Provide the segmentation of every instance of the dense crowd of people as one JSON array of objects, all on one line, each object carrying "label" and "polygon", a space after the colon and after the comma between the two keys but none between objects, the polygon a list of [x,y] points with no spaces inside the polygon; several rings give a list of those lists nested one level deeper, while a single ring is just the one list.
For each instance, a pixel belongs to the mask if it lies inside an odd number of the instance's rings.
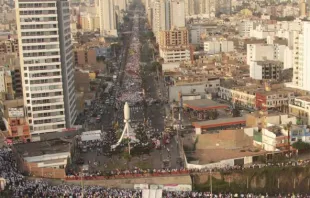
[{"label": "dense crowd of people", "polygon": [[[0,177],[5,179],[6,183],[6,192],[11,194],[7,194],[4,196],[17,198],[30,197],[76,197],[97,198],[101,197],[116,198],[142,198],[142,190],[136,189],[119,189],[107,188],[99,186],[72,185],[63,183],[56,185],[52,185],[42,179],[28,180],[19,171],[15,158],[11,149],[9,148],[0,148]],[[234,193],[222,193],[212,194],[208,192],[180,191],[170,191],[162,190],[162,197],[167,198],[209,198],[213,197],[217,198],[240,197],[254,198],[259,197],[269,197],[268,194],[260,195],[256,195],[248,193],[232,194]],[[309,195],[303,194],[295,194],[283,195],[279,194],[279,195],[269,196],[271,197],[309,197]],[[128,174],[132,173],[131,171],[116,171],[112,174]],[[143,173],[145,170],[135,169],[134,173]],[[165,170],[168,172],[176,172],[181,170]],[[151,170],[154,172],[163,172],[164,170]],[[0,191],[0,197],[3,192]]]},{"label": "dense crowd of people", "polygon": [[129,54],[127,64],[126,62],[124,77],[122,87],[122,93],[118,96],[118,100],[124,102],[128,102],[131,104],[137,104],[135,103],[140,102],[143,100],[142,84],[142,79],[140,75],[140,49],[141,45],[139,41],[139,17],[135,17],[133,23],[133,29],[131,41],[129,48]]},{"label": "dense crowd of people", "polygon": [[21,174],[18,168],[16,160],[14,156],[11,148],[0,148],[0,178],[4,178],[6,183],[6,189],[0,189],[0,193],[5,190],[11,194],[5,196],[17,198],[30,197],[83,197],[88,197],[95,198],[99,197],[124,198],[140,198],[142,194],[141,190],[121,189],[113,189],[96,186],[92,186],[74,185],[61,184],[57,185],[51,185],[46,181],[42,179],[29,180]]}]

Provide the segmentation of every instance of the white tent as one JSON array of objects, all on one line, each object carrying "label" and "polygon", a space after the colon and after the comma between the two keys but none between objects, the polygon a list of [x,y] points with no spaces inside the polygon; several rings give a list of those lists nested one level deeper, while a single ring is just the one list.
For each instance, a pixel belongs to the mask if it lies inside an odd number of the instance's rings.
[{"label": "white tent", "polygon": [[99,130],[95,130],[97,131],[91,131],[83,132],[81,136],[81,141],[87,141],[100,140],[101,138],[101,131]]}]

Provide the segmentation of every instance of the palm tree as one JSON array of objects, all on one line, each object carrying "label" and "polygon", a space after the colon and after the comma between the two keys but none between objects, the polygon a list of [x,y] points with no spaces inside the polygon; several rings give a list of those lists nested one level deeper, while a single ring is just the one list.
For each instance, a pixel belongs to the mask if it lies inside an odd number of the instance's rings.
[{"label": "palm tree", "polygon": [[290,139],[291,139],[290,135],[292,124],[291,120],[286,126],[287,127],[288,135],[288,145],[289,157],[291,156],[290,153],[291,155],[290,150],[291,144],[290,143]]}]

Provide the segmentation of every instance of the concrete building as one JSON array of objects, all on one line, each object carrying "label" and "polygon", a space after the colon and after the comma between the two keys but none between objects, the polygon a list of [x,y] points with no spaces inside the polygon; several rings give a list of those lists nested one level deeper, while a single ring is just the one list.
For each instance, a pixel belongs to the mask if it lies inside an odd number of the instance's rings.
[{"label": "concrete building", "polygon": [[154,1],[152,5],[152,18],[153,16],[152,24],[152,28],[156,38],[158,39],[159,35],[158,33],[161,31],[168,30],[175,28],[185,27],[185,7],[184,0],[168,0],[170,1],[162,0],[154,0]]},{"label": "concrete building", "polygon": [[44,133],[60,132],[64,129],[73,127],[77,115],[76,110],[74,79],[73,57],[70,29],[70,17],[69,2],[65,0],[53,0],[48,2],[39,0],[29,1],[20,0],[15,3],[20,57],[20,62],[22,78],[24,103],[33,141],[40,140],[39,134]]},{"label": "concrete building", "polygon": [[270,37],[274,37],[276,33],[276,25],[267,25],[269,24],[265,25],[260,24],[258,25],[252,29],[250,31],[250,37],[253,38],[261,39],[265,39],[269,36]]},{"label": "concrete building", "polygon": [[309,125],[310,123],[310,97],[308,96],[301,96],[303,97],[299,97],[295,98],[293,102],[289,104],[289,114],[297,117],[300,123],[299,124],[305,125]]},{"label": "concrete building", "polygon": [[194,80],[190,82],[191,81],[180,81],[176,82],[174,86],[170,86],[169,89],[169,100],[170,102],[179,100],[179,92],[180,92],[184,95],[191,95],[189,94],[196,95],[200,95],[202,99],[203,98],[206,98],[208,93],[213,93],[217,92],[219,87],[220,87],[220,79],[216,77],[209,77],[211,78],[207,78],[203,81],[199,82]]},{"label": "concrete building", "polygon": [[167,31],[160,31],[159,34],[159,53],[161,58],[163,58],[165,63],[178,62],[183,61],[187,61],[191,60],[191,52],[189,44],[188,32],[186,28],[177,28],[179,29],[174,28],[174,29]]},{"label": "concrete building", "polygon": [[194,2],[195,4],[194,0],[184,0],[185,14],[186,18],[188,16],[194,15],[195,14],[195,10],[194,6],[195,8]]},{"label": "concrete building", "polygon": [[280,109],[284,107],[285,106],[287,106],[294,101],[295,96],[296,97],[294,89],[286,88],[279,88],[281,89],[263,90],[256,91],[256,108],[259,109],[265,110]]},{"label": "concrete building", "polygon": [[17,53],[17,54],[19,53],[18,46],[18,39],[12,38],[8,39],[7,39],[0,41],[0,54]]},{"label": "concrete building", "polygon": [[194,45],[203,46],[203,42],[206,37],[208,31],[206,30],[208,29],[207,26],[205,26],[198,24],[200,25],[192,25],[188,27],[189,29],[189,42]]},{"label": "concrete building", "polygon": [[153,16],[152,23],[152,29],[157,40],[158,42],[159,36],[159,31],[170,30],[170,26],[168,18],[169,18],[169,4],[164,0],[154,0],[152,6],[152,18]]},{"label": "concrete building", "polygon": [[102,36],[111,37],[116,37],[118,36],[116,22],[116,18],[114,1],[112,0],[99,0],[99,4],[98,13],[100,20],[100,35]]},{"label": "concrete building", "polygon": [[293,57],[293,49],[289,47],[286,47],[284,50],[284,67],[282,68],[286,69],[293,68],[293,62],[294,64]]},{"label": "concrete building", "polygon": [[80,15],[81,25],[82,30],[87,31],[96,31],[100,29],[100,17],[96,15],[88,13],[84,13],[82,16],[82,14]]},{"label": "concrete building", "polygon": [[14,145],[14,152],[21,162],[22,171],[24,171],[35,177],[45,178],[62,179],[66,178],[65,168],[67,164],[71,157],[71,149],[72,143],[58,139],[47,140],[49,141],[37,142],[33,142],[26,144],[18,144]]},{"label": "concrete building", "polygon": [[74,62],[75,66],[80,66],[82,67],[88,65],[93,65],[97,63],[96,49],[94,48],[80,47],[78,47],[73,49],[74,55]]},{"label": "concrete building", "polygon": [[261,132],[262,138],[262,149],[266,150],[267,151],[279,151],[284,150],[287,148],[288,144],[288,132],[281,126],[269,126],[265,128],[262,128]]},{"label": "concrete building", "polygon": [[300,15],[298,16],[302,17],[306,17],[307,15],[307,5],[305,0],[300,0],[299,5],[299,7]]},{"label": "concrete building", "polygon": [[8,100],[2,97],[1,102],[1,106],[2,120],[4,121],[6,129],[8,133],[8,139],[12,139],[13,143],[30,141],[31,136],[30,135],[30,130],[29,125],[26,118],[24,106],[23,101],[23,99],[10,99]]},{"label": "concrete building", "polygon": [[233,88],[227,87],[222,87],[224,86],[219,87],[219,97],[224,100],[230,101],[234,104],[237,104],[241,106],[247,108],[254,109],[256,108],[256,104],[255,99],[256,99],[255,95],[255,91],[257,88],[257,86],[253,85],[255,86],[250,86],[232,87]]},{"label": "concrete building", "polygon": [[309,57],[310,49],[310,39],[308,35],[310,35],[310,22],[303,22],[303,30],[299,32],[294,32],[294,42],[293,55],[294,59],[293,66],[293,81],[292,85],[297,88],[308,91],[310,91],[310,80],[309,76],[310,72],[310,55]]},{"label": "concrete building", "polygon": [[279,80],[281,79],[281,75],[284,67],[283,64],[283,62],[277,61],[273,61],[268,60],[264,61],[255,61],[251,62],[250,67],[250,77],[257,80]]},{"label": "concrete building", "polygon": [[160,48],[159,53],[160,57],[163,58],[164,62],[167,63],[178,62],[187,61],[191,60],[191,51],[189,47],[185,47],[187,48]]},{"label": "concrete building", "polygon": [[[17,117],[9,117],[7,121],[8,121],[8,129],[7,127],[8,135],[9,135],[8,138],[12,138],[13,142],[13,143],[18,142],[29,142],[31,138],[30,134],[30,130],[29,125],[26,118],[25,117],[23,113],[20,117],[17,113],[16,116]],[[19,109],[15,108],[11,108],[9,111],[19,112],[23,112],[24,108],[22,107]]]},{"label": "concrete building", "polygon": [[22,85],[20,71],[20,67],[18,66],[7,66],[5,67],[0,67],[0,92],[5,94],[7,99],[12,99],[22,97]]},{"label": "concrete building", "polygon": [[170,5],[170,29],[175,27],[177,28],[181,27],[185,27],[185,7],[184,0],[171,0]]},{"label": "concrete building", "polygon": [[229,52],[234,51],[234,45],[233,41],[230,41],[224,40],[222,41],[205,41],[204,44],[204,51],[208,53],[209,54],[213,54],[225,52]]},{"label": "concrete building", "polygon": [[239,35],[244,38],[249,38],[250,36],[251,30],[253,30],[258,24],[257,22],[249,20],[244,20],[240,21],[237,25],[237,28],[239,32]]},{"label": "concrete building", "polygon": [[252,61],[256,61],[271,60],[284,62],[284,51],[286,48],[286,46],[285,45],[281,45],[275,44],[276,45],[258,44],[248,44],[247,47],[247,64],[250,65]]},{"label": "concrete building", "polygon": [[[118,6],[119,10],[122,11],[126,11],[127,9],[127,4],[126,0],[114,0],[115,7],[116,6]],[[149,1],[147,0],[146,0],[147,2]]]},{"label": "concrete building", "polygon": [[159,48],[179,47],[188,47],[189,43],[188,31],[185,27],[183,28],[176,28],[166,31],[160,31],[159,34]]}]

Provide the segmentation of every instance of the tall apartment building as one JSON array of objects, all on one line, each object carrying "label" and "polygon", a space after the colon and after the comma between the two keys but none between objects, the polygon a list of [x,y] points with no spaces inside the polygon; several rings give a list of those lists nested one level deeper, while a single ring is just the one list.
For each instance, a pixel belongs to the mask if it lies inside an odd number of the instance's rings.
[{"label": "tall apartment building", "polygon": [[255,28],[258,24],[257,22],[249,20],[243,20],[239,22],[237,26],[239,33],[240,36],[244,38],[250,38],[250,36],[251,30],[255,29]]},{"label": "tall apartment building", "polygon": [[301,17],[306,17],[307,9],[307,5],[305,0],[300,0],[299,3],[300,18]]},{"label": "tall apartment building", "polygon": [[16,10],[16,20],[17,24],[21,71],[22,77],[24,106],[25,105],[27,120],[30,126],[32,141],[40,140],[39,134],[43,133],[60,132],[67,128],[71,128],[75,121],[77,115],[76,110],[74,79],[73,56],[72,49],[70,25],[70,20],[69,1],[65,0],[53,0],[49,1],[39,0],[34,0],[30,1],[24,0],[19,0],[15,2]]},{"label": "tall apartment building", "polygon": [[176,29],[176,28],[169,31],[161,31],[159,34],[159,46],[160,48],[179,47],[183,46],[187,47],[189,45],[189,41],[188,30],[185,28],[180,28]]},{"label": "tall apartment building", "polygon": [[116,18],[115,10],[114,6],[114,1],[112,0],[99,0],[99,6],[97,3],[96,5],[100,7],[97,9],[100,19],[100,35],[103,36],[108,36],[117,37]]},{"label": "tall apartment building", "polygon": [[153,13],[152,11],[153,17],[153,31],[157,39],[158,39],[159,35],[159,31],[169,30],[173,28],[185,27],[185,5],[184,0],[154,0],[153,5]]},{"label": "tall apartment building", "polygon": [[216,8],[216,4],[217,0],[200,0],[200,14],[208,16],[208,17],[215,16]]},{"label": "tall apartment building", "polygon": [[82,22],[80,22],[82,30],[87,31],[95,31],[99,29],[100,29],[100,20],[99,16],[88,13],[84,13],[80,15],[80,21]]},{"label": "tall apartment building", "polygon": [[[126,11],[127,9],[127,4],[126,0],[114,0],[115,7],[116,6],[118,6],[120,11],[123,11],[121,10]],[[148,0],[145,1],[148,2]]]},{"label": "tall apartment building", "polygon": [[283,62],[277,61],[265,60],[267,61],[255,61],[250,64],[250,77],[257,80],[280,80],[284,66],[283,67]]},{"label": "tall apartment building", "polygon": [[273,60],[284,62],[284,53],[286,48],[288,48],[284,45],[280,45],[276,44],[275,45],[259,44],[247,44],[247,64],[249,65],[254,61]]},{"label": "tall apartment building", "polygon": [[191,50],[189,44],[188,32],[186,28],[179,28],[177,29],[175,28],[169,31],[163,31],[159,32],[159,53],[161,57],[162,58],[163,58],[165,63],[173,62],[188,61],[191,59]]},{"label": "tall apartment building", "polygon": [[167,13],[166,11],[168,6],[166,1],[164,0],[154,0],[152,7],[153,10],[152,15],[153,16],[152,23],[152,29],[156,38],[158,39],[159,33],[159,31],[165,30],[169,30],[169,24],[168,26],[169,21],[167,20],[166,13]]},{"label": "tall apartment building", "polygon": [[181,27],[185,27],[185,5],[184,0],[171,0],[170,5],[170,29],[174,27],[178,28]]},{"label": "tall apartment building", "polygon": [[309,39],[310,31],[310,22],[303,22],[303,30],[299,32],[294,32],[294,39],[293,56],[294,60],[293,65],[293,86],[294,86],[307,91],[310,91],[310,80],[309,76],[310,72],[310,37]]}]

